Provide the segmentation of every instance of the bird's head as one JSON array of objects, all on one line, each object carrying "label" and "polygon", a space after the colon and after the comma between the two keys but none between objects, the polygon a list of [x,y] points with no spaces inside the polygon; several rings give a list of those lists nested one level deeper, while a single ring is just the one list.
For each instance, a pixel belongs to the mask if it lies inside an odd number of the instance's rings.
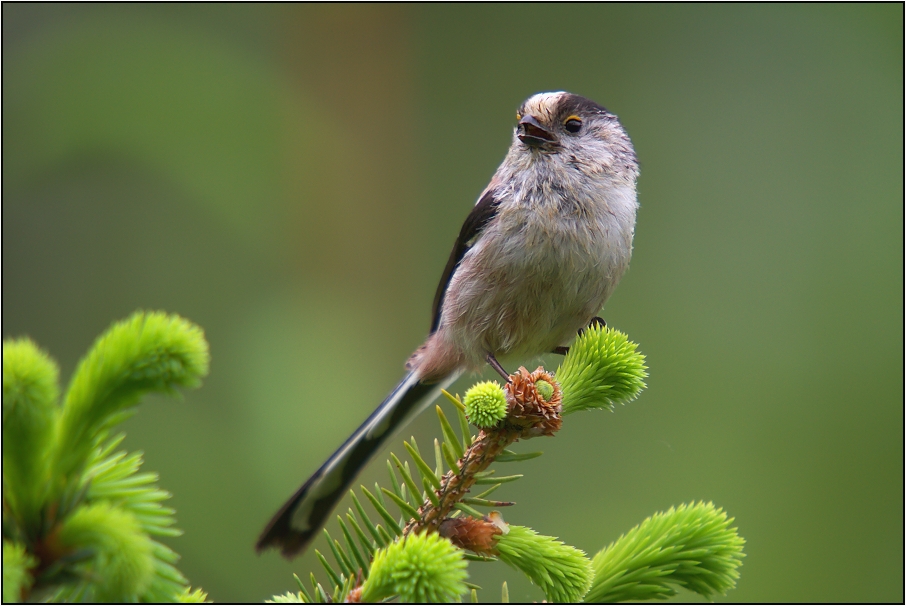
[{"label": "bird's head", "polygon": [[535,94],[523,103],[516,113],[517,124],[515,129],[511,152],[525,160],[554,159],[594,171],[614,164],[617,160],[620,165],[635,165],[635,155],[630,140],[616,116],[600,105],[584,97],[561,91]]}]

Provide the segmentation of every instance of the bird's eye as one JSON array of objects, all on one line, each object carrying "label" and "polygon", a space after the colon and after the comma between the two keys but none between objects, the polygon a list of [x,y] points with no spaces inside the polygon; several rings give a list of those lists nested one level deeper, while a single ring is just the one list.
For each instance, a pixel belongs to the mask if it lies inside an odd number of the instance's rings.
[{"label": "bird's eye", "polygon": [[522,115],[521,113],[517,111],[516,114],[516,120],[517,122],[521,121],[522,117]]},{"label": "bird's eye", "polygon": [[574,134],[579,132],[581,128],[582,124],[582,120],[577,116],[571,114],[564,122],[564,128],[569,132]]}]

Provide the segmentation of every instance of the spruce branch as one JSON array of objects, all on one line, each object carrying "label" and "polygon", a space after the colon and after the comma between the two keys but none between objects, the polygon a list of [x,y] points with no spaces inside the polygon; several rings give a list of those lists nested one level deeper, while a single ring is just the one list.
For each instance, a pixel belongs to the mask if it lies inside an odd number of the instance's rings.
[{"label": "spruce branch", "polygon": [[724,511],[710,503],[701,502],[682,505],[651,516],[597,554],[594,559],[594,581],[584,601],[597,603],[662,599],[676,594],[673,584],[684,587],[707,598],[724,594],[735,585],[744,554],[742,548],[745,542],[730,525],[733,521]]},{"label": "spruce branch", "polygon": [[[205,601],[206,595],[199,590],[191,591],[181,573],[175,567],[179,555],[151,537],[179,535],[171,509],[160,504],[171,496],[157,487],[158,474],[140,472],[142,453],[115,452],[124,435],[109,438],[110,429],[130,415],[140,396],[150,391],[172,392],[178,386],[196,386],[208,368],[208,347],[200,328],[177,316],[154,312],[137,312],[127,320],[114,324],[96,342],[79,365],[61,406],[58,402],[57,365],[28,338],[3,342],[3,509],[4,559],[10,561],[10,571],[25,571],[25,577],[11,586],[19,586],[22,600],[41,590],[41,597],[57,601]],[[28,559],[13,558],[23,548]]]},{"label": "spruce branch", "polygon": [[[503,454],[507,447],[515,441],[545,435],[552,435],[560,428],[560,389],[552,376],[541,368],[532,373],[521,367],[502,390],[506,406],[506,416],[491,426],[482,429],[449,472],[444,475],[433,499],[426,499],[403,531],[404,535],[428,530],[434,532],[456,507],[461,505],[472,486],[479,482],[498,483],[519,478],[490,478],[482,474],[499,455]],[[478,408],[477,402],[481,402],[482,406],[500,399],[494,384],[484,383],[473,394],[471,408]],[[535,383],[540,380],[554,386],[549,399],[545,400],[535,388]],[[460,404],[457,408],[458,413],[469,407]],[[496,409],[498,404],[492,403],[487,409]]]},{"label": "spruce branch", "polygon": [[209,360],[208,348],[201,329],[180,317],[159,312],[139,312],[125,320],[115,324],[97,339],[87,355],[78,365],[66,395],[56,437],[57,446],[55,472],[65,479],[77,474],[92,448],[103,438],[108,427],[125,419],[141,395],[155,390],[173,394],[176,387],[196,387],[208,370]]},{"label": "spruce branch", "polygon": [[[505,523],[497,510],[484,514],[475,508],[509,507],[515,503],[486,498],[505,483],[522,478],[522,473],[499,477],[491,467],[494,462],[517,462],[541,456],[540,452],[519,454],[507,449],[515,441],[555,434],[561,427],[563,415],[581,410],[608,409],[638,397],[647,375],[644,357],[622,332],[593,326],[575,341],[556,376],[540,367],[532,373],[521,367],[502,388],[493,382],[479,383],[466,392],[464,402],[444,390],[443,395],[453,404],[460,436],[439,405],[436,409],[443,440],[435,440],[433,466],[421,453],[414,439],[403,443],[412,464],[392,454],[387,462],[389,489],[376,484],[374,493],[361,486],[361,491],[386,527],[372,522],[356,494],[352,493],[355,509],[338,520],[346,545],[327,539],[338,569],[317,553],[330,581],[328,592],[311,576],[311,591],[301,584],[299,593],[273,597],[275,602],[375,601],[397,597],[402,601],[452,601],[471,587],[470,600],[477,602],[477,588],[466,581],[466,562],[500,560],[527,575],[551,602],[643,600],[670,596],[681,585],[708,597],[734,586],[743,543],[720,510],[705,504],[681,507],[652,517],[590,560],[584,552],[531,529]],[[444,593],[454,572],[457,590]],[[489,485],[485,491],[471,496],[473,486]],[[510,598],[504,582],[501,597],[505,603]],[[395,516],[387,507],[392,503],[400,512]],[[469,420],[480,430],[472,436]]]}]

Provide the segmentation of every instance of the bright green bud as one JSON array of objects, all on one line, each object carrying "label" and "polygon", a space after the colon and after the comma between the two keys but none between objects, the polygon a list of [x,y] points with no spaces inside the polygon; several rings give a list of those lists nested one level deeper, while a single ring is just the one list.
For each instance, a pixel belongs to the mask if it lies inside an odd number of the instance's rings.
[{"label": "bright green bud", "polygon": [[729,526],[732,522],[723,511],[712,504],[702,502],[697,504],[683,505],[650,517],[596,555],[594,559],[594,582],[584,601],[596,603],[661,599],[677,594],[671,584],[679,585],[710,599],[734,587],[744,553],[742,549],[745,541]]},{"label": "bright green bud", "polygon": [[494,426],[506,417],[507,411],[506,397],[503,389],[497,382],[491,381],[474,384],[466,393],[463,401],[466,411],[466,415],[473,424],[481,428],[489,428]]},{"label": "bright green bud", "polygon": [[25,547],[20,544],[3,540],[3,569],[2,602],[7,603],[14,603],[23,602],[23,590],[27,590],[33,582],[29,570],[38,564],[38,560],[26,552]]},{"label": "bright green bud", "polygon": [[645,386],[644,380],[647,376],[644,356],[637,351],[637,344],[630,341],[624,333],[607,327],[591,326],[576,339],[556,373],[563,392],[562,411],[564,415],[581,410],[600,408],[611,410],[615,404],[623,404],[636,398]]},{"label": "bright green bud", "polygon": [[199,588],[192,591],[191,587],[186,587],[181,594],[177,595],[177,603],[209,603],[207,593]]},{"label": "bright green bud", "polygon": [[592,580],[592,564],[583,552],[552,537],[537,534],[534,530],[526,527],[510,525],[508,532],[500,535],[496,547],[499,559],[511,566],[523,572],[542,589],[547,599],[552,602],[576,602],[587,592]]},{"label": "bright green bud", "polygon": [[105,501],[79,506],[65,521],[60,532],[60,543],[73,550],[88,549],[95,555],[87,562],[88,569],[85,574],[95,580],[96,593],[91,601],[110,602],[135,602],[149,586],[154,574],[153,544],[134,515]]},{"label": "bright green bud", "polygon": [[306,603],[306,600],[302,597],[301,593],[296,593],[288,592],[281,595],[275,595],[269,600],[265,600],[265,603],[271,604],[289,604]]},{"label": "bright green bud", "polygon": [[29,339],[5,341],[3,345],[2,460],[4,495],[4,517],[7,504],[17,520],[30,530],[35,530],[39,522],[40,511],[45,504],[49,482],[48,469],[58,396],[58,370],[56,364]]},{"label": "bright green bud", "polygon": [[535,387],[538,393],[542,398],[545,402],[549,402],[552,397],[554,393],[554,389],[552,385],[548,382],[544,380],[539,380],[535,382]]},{"label": "bright green bud", "polygon": [[448,540],[435,533],[427,534],[423,533],[402,538],[375,553],[368,579],[362,587],[361,602],[377,602],[395,595],[403,602],[414,603],[443,603],[456,601],[468,589],[463,581],[467,578],[466,563],[461,550],[457,548]]}]

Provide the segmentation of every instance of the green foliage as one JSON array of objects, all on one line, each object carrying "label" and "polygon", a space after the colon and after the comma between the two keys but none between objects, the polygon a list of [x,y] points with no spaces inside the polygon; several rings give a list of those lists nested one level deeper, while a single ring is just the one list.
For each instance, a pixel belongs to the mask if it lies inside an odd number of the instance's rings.
[{"label": "green foliage", "polygon": [[[348,511],[345,520],[339,515],[337,519],[343,539],[342,543],[325,530],[327,542],[334,564],[330,563],[325,555],[316,550],[316,554],[330,581],[328,591],[312,577],[310,589],[300,582],[300,594],[288,594],[271,597],[276,602],[299,598],[309,602],[343,601],[353,586],[357,571],[361,570],[364,578],[370,578],[373,557],[378,550],[389,546],[402,536],[406,519],[414,514],[422,503],[431,499],[444,474],[444,466],[458,470],[457,459],[463,455],[463,443],[470,443],[473,437],[468,431],[464,405],[452,396],[448,396],[454,403],[458,424],[465,433],[458,435],[443,410],[438,406],[436,412],[445,438],[443,442],[435,440],[433,451],[435,464],[431,466],[421,453],[413,437],[403,445],[412,460],[414,469],[393,454],[387,463],[389,480],[388,487],[375,486],[374,493],[362,485],[360,491],[382,522],[373,522],[355,491],[349,491],[355,508]],[[465,512],[482,517],[476,507],[493,507],[501,505],[485,498],[498,489],[503,483],[518,480],[520,475],[499,477],[492,471],[483,474],[478,482],[488,487],[474,496],[462,500],[455,515]],[[502,462],[505,456],[514,461],[537,457],[542,453],[522,455],[506,451],[498,460]],[[392,513],[393,505],[401,514]]]},{"label": "green foliage", "polygon": [[270,600],[266,600],[265,603],[285,604],[302,603],[307,603],[307,600],[299,593],[294,594],[288,591],[287,593],[273,596]]},{"label": "green foliage", "polygon": [[542,589],[549,602],[575,602],[580,600],[588,590],[592,579],[592,567],[591,562],[583,551],[567,545],[553,537],[540,535],[528,527],[510,525],[509,530],[500,536],[497,545],[500,560],[523,572]]},{"label": "green foliage", "polygon": [[85,579],[92,579],[92,600],[107,602],[118,601],[124,596],[136,596],[144,594],[150,583],[154,567],[151,541],[147,534],[142,532],[139,523],[132,514],[106,501],[100,501],[93,503],[87,503],[75,509],[62,524],[59,534],[60,544],[68,551],[88,549],[94,556],[75,566],[79,571],[79,576]]},{"label": "green foliage", "polygon": [[[685,505],[651,517],[590,560],[584,552],[526,527],[505,524],[495,511],[485,515],[477,508],[498,508],[515,503],[490,500],[489,495],[522,475],[499,476],[484,467],[470,468],[475,446],[491,448],[512,426],[500,425],[495,409],[506,396],[498,384],[479,383],[466,393],[465,403],[445,391],[444,395],[454,406],[461,436],[438,405],[436,409],[444,441],[434,440],[434,466],[430,465],[413,440],[403,443],[413,465],[391,453],[388,463],[389,481],[386,488],[376,484],[373,492],[361,486],[361,491],[382,523],[373,523],[355,492],[351,492],[355,509],[338,518],[343,543],[325,532],[335,564],[316,551],[329,580],[324,586],[312,574],[308,586],[299,581],[299,592],[272,597],[275,603],[305,602],[378,601],[397,597],[402,601],[453,601],[471,587],[471,601],[478,602],[476,587],[466,582],[466,563],[501,560],[527,575],[551,602],[641,601],[674,595],[673,586],[682,586],[708,598],[734,587],[744,543],[723,512],[710,504]],[[577,339],[556,375],[563,392],[563,413],[592,409],[612,409],[614,404],[633,400],[645,386],[646,369],[643,356],[624,334],[614,329],[591,327]],[[490,485],[480,493],[463,492],[443,524],[444,539],[421,517],[443,497],[442,487],[466,474],[475,486]],[[518,462],[541,456],[540,452],[520,454],[498,448],[491,457],[495,463]],[[554,386],[538,380],[534,387],[547,402]],[[471,435],[466,416],[483,429],[478,436]],[[423,534],[408,533],[421,524],[428,530]],[[510,599],[505,582],[501,596],[504,603]],[[446,465],[457,478],[443,474]],[[525,440],[533,434],[519,434]]]},{"label": "green foliage", "polygon": [[[3,343],[3,435],[4,561],[25,576],[10,586],[56,591],[46,597],[59,601],[204,601],[206,595],[199,590],[191,591],[181,573],[174,567],[179,555],[151,537],[181,535],[174,527],[173,510],[160,504],[171,496],[157,487],[157,474],[140,472],[142,453],[114,452],[124,435],[108,438],[111,427],[128,417],[141,395],[150,391],[173,392],[177,386],[196,386],[208,368],[208,348],[201,329],[177,316],[140,312],[108,329],[97,341],[79,365],[61,406],[58,402],[57,366],[27,338]],[[13,557],[21,547],[28,559]]]},{"label": "green foliage", "polygon": [[27,592],[31,585],[32,580],[28,570],[37,565],[37,559],[26,551],[24,545],[3,540],[3,576],[2,599],[4,603],[23,601],[23,592]]},{"label": "green foliage", "polygon": [[58,370],[54,362],[28,338],[17,341],[6,341],[3,345],[3,430],[2,461],[4,496],[4,515],[8,506],[12,516],[24,527],[32,529],[38,525],[41,507],[48,489],[47,483],[35,481],[36,478],[46,478],[53,431],[54,414],[59,397]]},{"label": "green foliage", "polygon": [[186,587],[177,597],[177,602],[182,603],[208,603],[208,599],[207,593],[200,589],[193,590],[189,587]]},{"label": "green foliage", "polygon": [[644,355],[637,351],[637,344],[629,341],[627,335],[615,329],[594,325],[585,330],[575,341],[555,374],[563,392],[562,409],[564,415],[583,410],[602,409],[613,410],[614,404],[624,404],[636,398],[645,386],[644,379],[648,376]]},{"label": "green foliage", "polygon": [[131,414],[131,409],[143,394],[154,391],[173,393],[176,387],[196,387],[208,370],[209,360],[208,348],[201,329],[178,316],[154,312],[146,313],[138,312],[128,319],[115,324],[97,339],[88,354],[77,367],[66,396],[58,427],[56,472],[66,479],[79,472],[90,452],[103,437],[107,428],[122,421]]},{"label": "green foliage", "polygon": [[[397,596],[403,601],[451,601],[466,591],[466,561],[492,561],[497,558],[528,576],[551,602],[611,602],[661,599],[676,593],[672,586],[683,586],[707,598],[734,587],[744,543],[721,510],[707,504],[684,506],[651,517],[590,560],[582,551],[523,526],[506,525],[494,511],[486,517],[475,507],[502,507],[513,503],[488,500],[488,496],[507,482],[519,479],[522,475],[497,476],[493,470],[471,471],[461,467],[466,452],[482,440],[469,433],[467,419],[491,432],[507,414],[506,395],[498,383],[479,383],[466,392],[465,403],[444,391],[444,396],[454,405],[462,436],[458,436],[439,405],[436,409],[444,442],[434,441],[434,467],[421,456],[414,439],[403,444],[414,464],[412,468],[392,453],[387,464],[391,488],[360,489],[385,525],[372,523],[359,499],[352,493],[355,510],[338,519],[345,547],[325,533],[337,567],[316,551],[330,581],[327,592],[312,574],[310,591],[300,581],[298,593],[273,597],[275,603],[345,601],[360,578],[366,579],[359,596],[363,601],[377,601]],[[625,334],[609,328],[591,327],[576,340],[556,374],[563,392],[562,414],[591,409],[613,409],[614,404],[632,401],[645,386],[645,358]],[[446,536],[457,539],[452,542],[435,534],[402,535],[405,528],[422,515],[422,506],[437,505],[444,479],[444,464],[457,474],[469,472],[473,485],[491,484],[483,493],[461,497],[452,516]],[[493,454],[496,463],[524,461],[542,455],[538,452],[518,454],[504,449]],[[552,385],[541,379],[534,386],[547,402],[555,391]],[[401,518],[389,511],[387,500],[398,507]],[[479,552],[469,554],[453,546],[469,546]],[[509,591],[504,583],[501,600],[509,601]],[[472,602],[478,601],[472,586]]]},{"label": "green foliage", "polygon": [[400,539],[376,552],[372,561],[370,574],[362,589],[362,602],[376,602],[397,595],[402,603],[445,603],[454,601],[468,589],[464,583],[467,574],[463,552],[452,545],[450,541],[435,534],[416,534]]},{"label": "green foliage", "polygon": [[[151,536],[178,536],[183,533],[174,527],[173,508],[164,507],[161,503],[170,498],[170,494],[155,486],[159,476],[154,473],[139,473],[142,462],[142,453],[114,452],[125,436],[120,434],[108,442],[103,449],[96,449],[83,477],[87,481],[83,489],[87,503],[97,501],[115,503],[120,509],[131,514],[139,524],[141,532]],[[150,542],[153,550],[153,577],[144,594],[144,598],[149,601],[173,601],[175,595],[178,600],[192,598],[190,594],[182,595],[188,582],[174,566],[180,557],[168,547],[152,539]],[[85,577],[82,584],[71,584],[61,590],[57,598],[69,600],[70,595],[88,595],[91,591],[91,577]]]},{"label": "green foliage", "polygon": [[486,381],[475,384],[467,391],[463,400],[467,417],[476,426],[482,428],[493,427],[506,416],[507,408],[506,396],[501,386],[495,381]]},{"label": "green foliage", "polygon": [[585,599],[591,602],[635,601],[667,598],[677,593],[670,585],[679,585],[708,598],[725,593],[736,585],[744,541],[730,525],[733,520],[711,503],[699,503],[671,508],[666,512],[653,515],[598,553],[593,560],[595,574],[592,587]]}]

